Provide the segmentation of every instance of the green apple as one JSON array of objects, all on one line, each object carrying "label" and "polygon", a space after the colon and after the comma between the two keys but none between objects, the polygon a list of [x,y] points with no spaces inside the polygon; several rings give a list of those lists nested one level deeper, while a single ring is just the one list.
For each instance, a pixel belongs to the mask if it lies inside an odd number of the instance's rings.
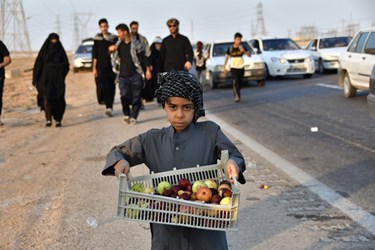
[{"label": "green apple", "polygon": [[215,180],[207,179],[209,180],[205,180],[204,182],[207,186],[208,188],[212,188],[217,189],[218,187],[218,186]]},{"label": "green apple", "polygon": [[192,187],[193,194],[194,193],[196,193],[200,187],[207,187],[207,183],[206,185],[203,181],[195,181]]},{"label": "green apple", "polygon": [[231,198],[229,197],[225,197],[220,201],[220,205],[231,205]]},{"label": "green apple", "polygon": [[169,182],[165,181],[163,181],[159,183],[156,190],[159,194],[164,194],[162,193],[166,190],[170,190],[172,187],[172,186]]}]

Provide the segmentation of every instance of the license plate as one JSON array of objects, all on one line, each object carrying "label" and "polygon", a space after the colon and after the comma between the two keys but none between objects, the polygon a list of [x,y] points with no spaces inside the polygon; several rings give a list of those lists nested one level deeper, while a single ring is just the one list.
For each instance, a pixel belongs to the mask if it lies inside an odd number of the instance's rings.
[{"label": "license plate", "polygon": [[245,71],[244,74],[245,77],[251,76],[251,71]]},{"label": "license plate", "polygon": [[86,67],[91,67],[93,65],[91,63],[87,63],[83,65]]}]

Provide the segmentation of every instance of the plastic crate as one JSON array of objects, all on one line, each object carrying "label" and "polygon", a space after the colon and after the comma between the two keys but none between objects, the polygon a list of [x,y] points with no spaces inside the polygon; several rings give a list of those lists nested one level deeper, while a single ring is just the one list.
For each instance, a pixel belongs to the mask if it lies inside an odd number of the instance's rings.
[{"label": "plastic crate", "polygon": [[228,159],[228,151],[221,151],[221,160],[217,164],[169,171],[135,177],[128,175],[120,174],[119,192],[117,214],[117,218],[131,220],[195,228],[213,230],[229,231],[230,230],[237,230],[240,193],[236,179],[232,185],[232,190],[231,205],[225,205],[211,204],[198,201],[192,201],[152,194],[148,194],[132,191],[131,188],[135,183],[141,183],[146,187],[156,188],[157,184],[162,181],[167,181],[172,184],[177,184],[178,180],[182,178],[187,178],[192,183],[199,180],[213,179],[219,182],[223,180],[228,180],[225,170],[225,165]]}]

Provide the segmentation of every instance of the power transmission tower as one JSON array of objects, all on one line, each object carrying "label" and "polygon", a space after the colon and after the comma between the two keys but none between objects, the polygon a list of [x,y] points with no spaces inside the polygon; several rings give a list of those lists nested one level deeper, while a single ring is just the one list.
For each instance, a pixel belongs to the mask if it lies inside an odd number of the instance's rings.
[{"label": "power transmission tower", "polygon": [[257,18],[255,28],[253,32],[253,36],[258,34],[264,36],[268,35],[267,34],[264,21],[263,10],[263,5],[260,1],[257,5]]},{"label": "power transmission tower", "polygon": [[85,39],[89,36],[88,35],[87,27],[90,20],[90,19],[94,14],[90,12],[88,13],[81,13],[75,12],[73,15],[73,24],[74,28],[73,41],[73,49],[77,48],[83,39]]},{"label": "power transmission tower", "polygon": [[61,37],[62,34],[61,29],[61,24],[60,17],[58,14],[56,17],[56,30],[57,34]]},{"label": "power transmission tower", "polygon": [[11,51],[22,51],[31,52],[31,46],[29,37],[29,33],[27,25],[27,18],[26,18],[23,6],[23,0],[0,0],[0,38],[7,46]]}]

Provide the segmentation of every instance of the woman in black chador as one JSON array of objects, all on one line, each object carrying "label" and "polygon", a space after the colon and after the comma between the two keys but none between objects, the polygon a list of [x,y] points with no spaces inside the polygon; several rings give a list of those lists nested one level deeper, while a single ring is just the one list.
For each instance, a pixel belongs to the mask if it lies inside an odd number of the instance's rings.
[{"label": "woman in black chador", "polygon": [[69,64],[67,55],[59,39],[59,36],[55,33],[51,33],[44,43],[38,55],[34,65],[33,76],[33,85],[37,88],[38,94],[37,101],[40,108],[45,111],[46,121],[46,126],[48,127],[52,126],[52,117],[56,122],[56,127],[61,127],[61,123],[66,106],[65,97],[65,79],[69,69]]}]

